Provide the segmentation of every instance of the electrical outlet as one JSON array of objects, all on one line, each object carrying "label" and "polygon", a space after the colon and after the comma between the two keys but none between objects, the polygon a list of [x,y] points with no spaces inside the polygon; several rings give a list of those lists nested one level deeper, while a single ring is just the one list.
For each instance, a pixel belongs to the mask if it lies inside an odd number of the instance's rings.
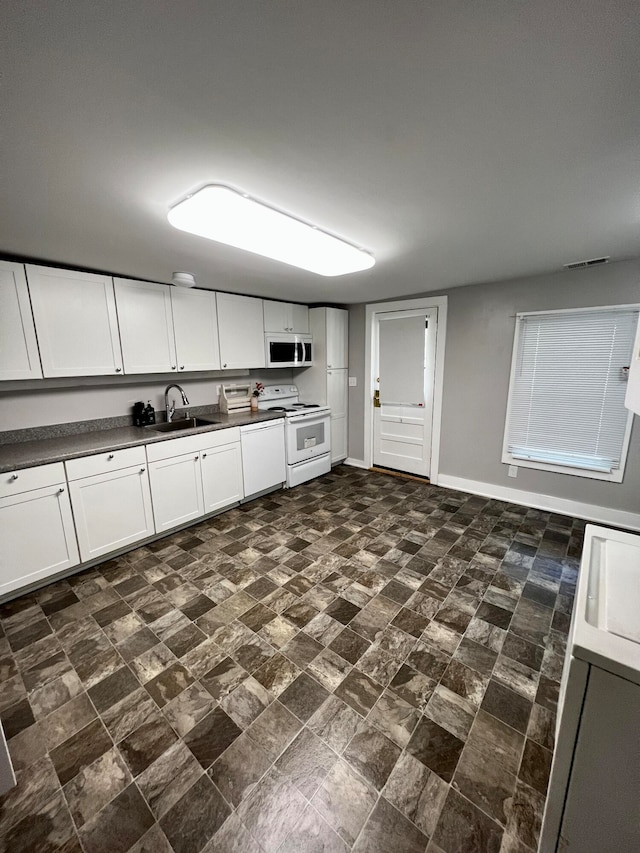
[{"label": "electrical outlet", "polygon": [[514,465],[510,465],[508,468],[508,476],[514,478],[518,477],[517,476],[518,470],[518,466]]},{"label": "electrical outlet", "polygon": [[348,381],[349,387],[357,387],[357,377],[352,377],[350,376]]}]

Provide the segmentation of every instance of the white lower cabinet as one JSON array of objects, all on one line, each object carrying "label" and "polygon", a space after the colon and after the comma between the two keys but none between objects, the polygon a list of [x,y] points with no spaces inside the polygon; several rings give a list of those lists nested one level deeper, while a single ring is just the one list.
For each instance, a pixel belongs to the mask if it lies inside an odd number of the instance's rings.
[{"label": "white lower cabinet", "polygon": [[331,459],[332,463],[336,463],[345,459],[348,453],[348,429],[346,417],[331,417],[330,421],[331,427]]},{"label": "white lower cabinet", "polygon": [[37,582],[78,564],[79,557],[70,502],[62,462],[0,475],[0,527],[2,544],[0,550],[0,596]]},{"label": "white lower cabinet", "polygon": [[201,457],[201,466],[205,513],[213,512],[240,501],[244,496],[243,485],[242,458],[240,444],[236,442],[209,448],[203,451]]},{"label": "white lower cabinet", "polygon": [[[93,475],[72,480],[71,463],[67,463],[71,499],[82,561],[88,561],[107,553],[115,551],[155,534],[148,475],[144,447],[124,451],[127,457],[138,457],[134,465],[116,470],[110,468],[111,460],[104,463],[107,469]],[[104,454],[100,454],[98,460],[93,457],[74,461],[86,464],[88,468],[95,468]]]},{"label": "white lower cabinet", "polygon": [[243,497],[242,474],[242,463],[239,428],[230,428],[222,430],[164,441],[147,446],[147,452],[156,532],[167,530],[240,501]]},{"label": "white lower cabinet", "polygon": [[199,453],[187,453],[181,455],[149,463],[149,470],[156,531],[161,532],[197,518],[204,513],[202,484]]}]

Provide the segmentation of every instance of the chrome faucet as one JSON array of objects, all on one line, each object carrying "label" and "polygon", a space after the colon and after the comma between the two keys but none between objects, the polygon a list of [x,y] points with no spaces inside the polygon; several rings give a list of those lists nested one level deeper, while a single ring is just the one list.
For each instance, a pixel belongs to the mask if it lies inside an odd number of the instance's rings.
[{"label": "chrome faucet", "polygon": [[173,416],[175,412],[175,400],[173,400],[169,403],[168,393],[172,388],[176,388],[180,392],[182,399],[183,406],[189,405],[189,401],[183,389],[180,385],[174,383],[167,386],[164,393],[165,403],[166,419],[168,423],[172,422]]}]

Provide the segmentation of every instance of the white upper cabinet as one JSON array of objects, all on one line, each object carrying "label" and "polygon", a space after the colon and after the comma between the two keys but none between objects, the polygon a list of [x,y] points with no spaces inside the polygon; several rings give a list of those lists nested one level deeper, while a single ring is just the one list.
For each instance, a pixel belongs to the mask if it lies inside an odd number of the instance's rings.
[{"label": "white upper cabinet", "polygon": [[213,291],[170,288],[178,371],[220,370],[220,361],[216,301],[216,295]]},{"label": "white upper cabinet", "polygon": [[44,377],[60,377],[121,374],[123,368],[112,279],[107,276],[32,265],[27,265],[26,270]]},{"label": "white upper cabinet", "polygon": [[348,311],[343,309],[326,308],[326,353],[326,365],[328,369],[348,368]]},{"label": "white upper cabinet", "polygon": [[130,374],[159,373],[177,371],[178,367],[173,328],[170,288],[159,284],[115,278],[114,281],[125,373]]},{"label": "white upper cabinet", "polygon": [[309,333],[309,320],[308,307],[304,305],[264,300],[264,332],[269,333],[279,332],[292,333]]},{"label": "white upper cabinet", "polygon": [[216,293],[220,344],[220,359],[222,369],[265,368],[263,304],[261,299],[224,293]]},{"label": "white upper cabinet", "polygon": [[42,378],[42,374],[33,319],[24,270],[21,264],[0,261],[0,380],[9,380]]},{"label": "white upper cabinet", "polygon": [[125,374],[212,370],[220,368],[215,292],[200,290],[184,290],[149,282],[141,282],[115,278],[115,286]]}]

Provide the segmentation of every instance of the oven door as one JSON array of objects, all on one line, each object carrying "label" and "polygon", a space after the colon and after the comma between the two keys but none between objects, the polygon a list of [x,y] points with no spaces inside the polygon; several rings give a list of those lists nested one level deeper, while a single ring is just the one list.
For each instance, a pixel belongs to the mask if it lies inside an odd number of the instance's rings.
[{"label": "oven door", "polygon": [[292,465],[330,452],[330,416],[327,412],[316,415],[303,415],[286,418],[286,430],[287,464]]}]

